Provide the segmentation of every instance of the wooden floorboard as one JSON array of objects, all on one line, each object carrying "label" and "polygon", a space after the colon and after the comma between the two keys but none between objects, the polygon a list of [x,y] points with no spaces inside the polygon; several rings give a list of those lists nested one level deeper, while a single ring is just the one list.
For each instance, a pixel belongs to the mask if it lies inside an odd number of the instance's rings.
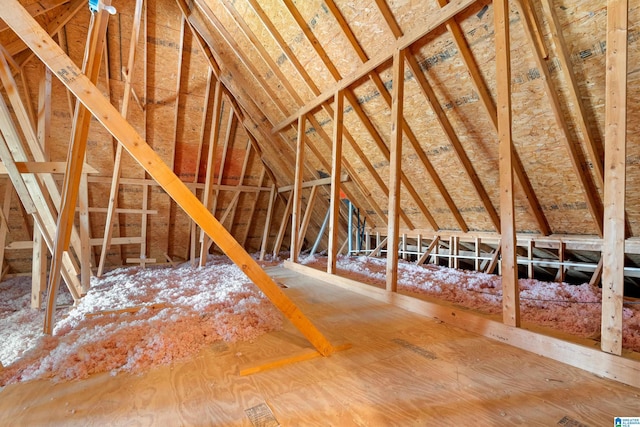
[{"label": "wooden floorboard", "polygon": [[285,292],[334,344],[350,343],[353,347],[326,358],[321,357],[246,376],[239,376],[240,369],[274,358],[292,356],[311,346],[292,325],[247,343],[218,343],[188,361],[156,369],[142,375],[97,375],[85,380],[57,384],[41,381],[9,386],[0,392],[0,424],[16,426],[64,425],[207,426],[275,426],[504,425],[579,425],[594,426],[613,425],[613,416],[640,416],[640,390],[566,365],[348,291],[279,267],[268,270],[277,282],[287,285]]}]

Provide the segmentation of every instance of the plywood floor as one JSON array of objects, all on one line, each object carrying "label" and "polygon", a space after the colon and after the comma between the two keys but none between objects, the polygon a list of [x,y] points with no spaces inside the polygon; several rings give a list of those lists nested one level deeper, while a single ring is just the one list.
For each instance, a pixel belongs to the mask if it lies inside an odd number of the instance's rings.
[{"label": "plywood floor", "polygon": [[218,344],[189,361],[155,370],[140,376],[103,374],[86,380],[57,384],[38,382],[9,386],[0,393],[0,425],[157,426],[389,426],[393,425],[442,426],[540,425],[613,426],[613,416],[640,416],[640,390],[586,372],[419,316],[278,267],[268,271],[280,282],[289,286],[285,291],[335,344],[349,342],[353,347],[327,358],[318,358],[247,376],[239,376],[240,369],[261,365],[268,359],[298,354],[310,345],[289,325],[280,332],[269,334],[252,343]]}]

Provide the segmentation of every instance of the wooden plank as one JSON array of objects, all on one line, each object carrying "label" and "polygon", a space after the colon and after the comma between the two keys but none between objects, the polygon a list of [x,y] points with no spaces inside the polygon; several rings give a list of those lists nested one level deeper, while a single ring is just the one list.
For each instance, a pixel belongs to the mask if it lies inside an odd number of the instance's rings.
[{"label": "wooden plank", "polygon": [[[327,178],[321,178],[313,180],[304,181],[302,184],[302,188],[309,188],[319,186],[330,185],[333,178],[329,177]],[[294,189],[294,185],[288,185],[284,186],[278,187],[277,192],[281,193],[290,191]],[[349,175],[343,174],[340,178],[340,182],[348,182],[350,179]]]},{"label": "wooden plank", "polygon": [[[222,94],[222,85],[220,80],[216,80],[214,92],[214,102],[211,121],[211,127],[207,159],[205,178],[205,185],[202,197],[202,202],[207,209],[211,209],[212,205],[214,187],[215,159],[219,137],[220,123],[223,105]],[[199,264],[202,268],[206,263],[207,259],[206,246],[207,239],[205,237],[204,231],[202,229],[200,239],[201,243]]]},{"label": "wooden plank", "polygon": [[11,4],[4,8],[0,8],[0,15],[40,58],[97,118],[113,136],[117,138],[141,165],[162,187],[199,225],[229,257],[265,294],[321,354],[327,356],[333,352],[333,347],[311,322],[252,258],[233,238],[197,198],[190,192],[188,188],[162,160],[77,67],[23,8],[17,0],[8,0]]},{"label": "wooden plank", "polygon": [[264,91],[269,101],[276,106],[279,111],[285,115],[289,113],[287,108],[273,90],[262,75],[256,68],[253,63],[242,51],[235,39],[224,26],[212,11],[209,4],[212,0],[203,0],[195,4],[202,12],[209,22],[217,31],[233,52],[239,61],[247,70],[250,76],[252,76],[258,84]]},{"label": "wooden plank", "polygon": [[[251,207],[248,215],[247,225],[244,232],[242,237],[239,241],[242,247],[244,247],[250,231],[253,222],[255,218],[254,218],[257,205],[259,200],[260,194],[259,192],[255,192],[253,197],[253,203],[251,203]],[[264,182],[266,174],[266,169],[267,168],[263,167],[259,180],[259,186],[262,186]]]},{"label": "wooden plank", "polygon": [[386,271],[386,291],[397,292],[398,262],[399,224],[400,198],[400,188],[402,169],[402,151],[403,133],[401,123],[403,115],[405,51],[399,50],[393,53],[393,82],[391,124],[391,133],[389,167],[389,204],[387,256]]},{"label": "wooden plank", "polygon": [[331,176],[331,189],[329,215],[328,250],[327,273],[332,274],[336,274],[336,267],[338,243],[338,232],[341,200],[340,196],[341,186],[338,178],[341,174],[342,166],[342,150],[344,123],[344,92],[340,91],[334,97],[335,103],[334,107],[333,126]]},{"label": "wooden plank", "polygon": [[[114,228],[119,188],[122,163],[123,148],[120,144],[116,144],[116,152],[114,160],[114,168],[112,175],[104,233],[104,237],[97,273],[98,278],[102,275],[106,261],[107,252],[110,247],[112,235]],[[143,0],[136,0],[129,49],[128,62],[122,73],[125,77],[125,82],[121,110],[122,116],[126,119],[128,115],[128,108],[132,91],[132,83],[136,52],[140,32],[140,28],[142,17],[142,12]]]},{"label": "wooden plank", "polygon": [[590,286],[598,287],[599,286],[602,275],[603,267],[603,259],[601,256],[600,259],[595,270],[594,271],[590,280],[589,283]]},{"label": "wooden plank", "polygon": [[273,209],[276,199],[276,191],[275,184],[272,184],[271,191],[269,194],[269,199],[265,221],[263,228],[263,235],[261,245],[259,260],[263,262],[267,249],[267,245],[270,231],[270,227],[273,213]]},{"label": "wooden plank", "polygon": [[277,124],[273,128],[272,133],[276,133],[288,128],[300,115],[307,114],[314,111],[326,102],[333,98],[336,91],[347,88],[383,64],[387,63],[392,57],[389,52],[393,52],[399,49],[406,49],[429,33],[443,24],[452,17],[463,11],[476,2],[476,0],[454,0],[437,12],[423,17],[424,21],[415,24],[415,29],[401,37],[391,46],[379,55],[369,60],[348,76],[343,78],[319,95],[296,112]]},{"label": "wooden plank", "polygon": [[[467,231],[468,228],[460,213],[441,180],[438,174],[426,155],[413,131],[404,117],[402,119],[402,128],[418,157],[425,168],[458,224],[462,231]],[[351,45],[362,62],[366,62],[369,58],[362,47],[358,42],[350,27],[333,1],[327,1],[326,3],[329,9],[338,22],[343,32]],[[391,96],[380,77],[377,73],[373,72],[368,75],[378,91],[382,96],[389,107],[391,108],[392,104]],[[420,200],[419,207],[423,213],[426,211],[428,216],[431,216],[426,207]],[[395,23],[395,19],[385,16],[385,19],[392,19]],[[385,2],[385,9],[388,10]],[[377,7],[382,7],[379,3]]]},{"label": "wooden plank", "polygon": [[[19,183],[18,187],[26,187],[29,197],[35,205],[36,210],[33,214],[34,223],[44,235],[47,246],[51,252],[53,249],[53,241],[56,231],[56,225],[55,214],[51,211],[50,207],[39,182],[34,175],[28,174],[22,175],[18,174],[17,176],[24,185]],[[14,125],[10,112],[4,100],[4,98],[0,97],[0,126],[3,136],[0,137],[0,145],[5,145],[3,137],[6,137],[12,141],[10,149],[13,151],[12,158],[17,158],[23,161],[27,159],[26,151],[23,146],[18,131]],[[79,298],[81,286],[77,278],[78,271],[67,251],[66,251],[63,261],[62,273],[72,295],[75,301]],[[4,58],[0,56],[0,60]]]},{"label": "wooden plank", "polygon": [[[39,174],[60,174],[64,173],[67,163],[68,162],[44,162],[46,161],[31,162],[25,161],[27,162],[15,162],[18,171],[22,174],[28,173]],[[95,174],[100,172],[85,162],[82,167],[83,174]],[[5,166],[0,162],[0,174],[6,174],[8,173]]]},{"label": "wooden plank", "polygon": [[10,214],[11,203],[13,192],[13,188],[11,180],[7,179],[5,183],[5,189],[2,204],[2,209],[0,209],[0,273],[5,269],[5,248],[7,237],[9,234],[9,224],[8,222]]},{"label": "wooden plank", "polygon": [[305,159],[305,144],[306,118],[303,114],[298,121],[296,152],[296,158],[294,178],[294,189],[292,195],[293,200],[292,215],[290,257],[291,262],[298,262],[299,253],[300,249],[298,245],[298,239],[300,228],[300,219],[302,207],[302,187]]},{"label": "wooden plank", "polygon": [[293,204],[293,194],[291,194],[287,201],[286,205],[282,219],[279,230],[274,243],[273,254],[273,259],[277,258],[282,244],[291,213]]},{"label": "wooden plank", "polygon": [[439,244],[440,238],[440,236],[436,235],[434,237],[429,245],[426,250],[420,257],[416,262],[416,265],[422,265],[427,259],[433,250],[437,248]]},{"label": "wooden plank", "polygon": [[511,69],[509,11],[508,0],[493,0],[496,53],[497,109],[499,146],[500,206],[501,253],[502,251],[501,268],[503,321],[506,325],[520,327],[520,312],[516,244],[515,223],[513,161],[511,89]]},{"label": "wooden plank", "polygon": [[602,301],[601,350],[621,356],[622,348],[624,278],[625,206],[626,181],[627,107],[628,17],[629,0],[607,0],[607,31],[605,117],[604,207],[605,213],[602,259],[603,266],[602,277]]},{"label": "wooden plank", "polygon": [[313,214],[314,210],[315,200],[316,202],[319,186],[312,187],[312,188],[309,196],[307,202],[304,215],[302,219],[298,235],[297,248],[299,254],[302,249],[309,224]]},{"label": "wooden plank", "polygon": [[[383,239],[378,242],[376,247],[372,250],[369,256],[373,257],[378,256],[381,252],[383,248],[385,248],[387,243],[388,237],[384,237]],[[380,237],[379,234],[378,237]]]},{"label": "wooden plank", "polygon": [[[82,164],[85,157],[91,115],[79,101],[76,106],[72,127],[72,137],[67,156],[67,166],[65,171],[55,239],[52,253],[51,268],[47,289],[47,306],[44,325],[45,334],[51,334],[53,330],[53,316],[55,312],[57,295],[61,277],[59,271],[63,255],[69,248],[74,221],[79,187],[82,174]],[[95,84],[98,79],[100,65],[102,58],[109,15],[106,11],[102,10],[93,15],[87,41],[83,69],[89,82]],[[105,4],[110,5],[110,0],[106,0]]]}]

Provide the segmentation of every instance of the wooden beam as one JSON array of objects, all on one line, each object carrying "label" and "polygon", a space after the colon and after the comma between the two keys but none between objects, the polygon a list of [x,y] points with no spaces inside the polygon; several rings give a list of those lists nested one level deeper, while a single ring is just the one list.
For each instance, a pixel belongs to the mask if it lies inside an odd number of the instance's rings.
[{"label": "wooden beam", "polygon": [[[301,188],[309,188],[319,186],[327,185],[331,185],[332,177],[322,178],[303,182]],[[294,185],[288,185],[284,186],[278,187],[277,192],[279,193],[288,192],[294,189]],[[340,182],[349,182],[349,175],[341,175]]]},{"label": "wooden beam", "polygon": [[[63,174],[67,166],[67,162],[51,162],[40,161],[36,162],[15,162],[18,172],[22,174]],[[96,174],[100,172],[85,162],[82,167],[83,174]],[[8,174],[4,164],[0,163],[0,174]]]},{"label": "wooden beam", "polygon": [[496,53],[497,109],[499,148],[500,200],[500,219],[502,263],[501,268],[503,321],[506,325],[520,327],[520,313],[516,243],[514,197],[512,126],[511,88],[511,68],[509,16],[509,0],[493,0]]},{"label": "wooden beam", "polygon": [[[245,247],[246,241],[248,237],[252,223],[253,223],[256,209],[260,195],[260,192],[254,192],[254,197],[253,204],[252,202],[249,214],[247,216],[247,225],[243,234],[242,238],[239,242],[243,248]],[[264,182],[266,174],[266,169],[267,168],[263,167],[259,180],[259,186],[262,186]]]},{"label": "wooden beam", "polygon": [[[497,114],[493,99],[487,87],[484,79],[475,60],[461,28],[456,19],[452,18],[446,22],[447,29],[453,38],[461,58],[465,64],[476,92],[492,123],[497,133]],[[528,206],[530,212],[536,221],[540,232],[545,235],[551,234],[551,229],[530,181],[528,176],[525,171],[517,151],[513,148],[513,163],[514,171],[524,193]],[[438,0],[440,7],[444,7],[448,2],[448,0]]]},{"label": "wooden beam", "polygon": [[276,239],[274,243],[273,254],[273,259],[277,258],[280,248],[282,244],[291,213],[293,204],[293,200],[294,196],[292,191],[287,201],[285,209],[280,226]]},{"label": "wooden beam", "polygon": [[[215,170],[215,159],[218,142],[218,135],[220,128],[220,123],[222,111],[222,85],[220,80],[216,80],[214,92],[214,102],[211,120],[211,126],[207,159],[205,178],[205,184],[202,196],[202,203],[207,209],[211,209],[214,186],[213,186]],[[200,262],[199,264],[202,268],[206,263],[207,255],[205,248],[206,239],[204,237],[204,230],[202,230],[201,239]]]},{"label": "wooden beam", "polygon": [[292,217],[291,242],[290,251],[290,260],[293,262],[298,262],[299,251],[298,242],[298,237],[300,229],[300,220],[302,205],[302,185],[305,160],[304,161],[306,122],[306,118],[303,114],[298,121],[298,132],[296,148],[296,158],[294,178],[294,188],[292,196],[293,200]]},{"label": "wooden beam", "polygon": [[[71,0],[40,0],[36,2],[25,6],[25,8],[30,14],[34,18],[42,15],[56,8],[69,2]],[[5,23],[0,21],[0,32],[7,30],[10,27]]]},{"label": "wooden beam", "polygon": [[386,291],[393,292],[397,291],[398,264],[399,224],[400,198],[400,188],[402,168],[402,151],[403,133],[401,123],[403,116],[405,54],[405,50],[397,50],[393,56],[393,80],[391,124],[391,132],[389,170],[389,204],[387,256],[386,271]]},{"label": "wooden beam", "polygon": [[275,184],[272,184],[271,190],[269,194],[269,200],[268,205],[267,212],[263,229],[263,235],[260,252],[259,260],[263,262],[267,249],[267,245],[269,236],[271,221],[273,213],[273,209],[276,199]]},{"label": "wooden beam", "polygon": [[603,351],[618,355],[622,354],[622,343],[624,280],[625,204],[626,185],[627,103],[628,19],[628,0],[607,0],[607,36],[605,102],[605,131],[604,204],[605,212],[604,219],[602,290],[601,347]]},{"label": "wooden beam", "polygon": [[338,178],[341,174],[342,166],[342,148],[344,124],[344,92],[340,90],[334,97],[335,103],[334,107],[333,126],[331,176],[331,189],[329,215],[328,250],[327,273],[332,274],[336,273],[336,267],[338,243],[338,233],[340,209],[341,199],[340,194],[341,186]]},{"label": "wooden beam", "polygon": [[317,197],[319,187],[312,187],[312,188],[309,196],[307,202],[304,215],[302,219],[298,235],[297,247],[298,253],[298,257],[301,252],[308,227],[311,219],[313,215],[315,202]]},{"label": "wooden beam", "polygon": [[0,15],[43,61],[95,116],[125,147],[130,153],[162,187],[206,232],[227,255],[250,278],[309,341],[320,353],[326,356],[333,352],[334,348],[309,320],[252,258],[233,238],[197,198],[190,192],[188,188],[162,160],[89,80],[51,39],[24,9],[17,0],[8,0],[11,4],[4,8],[0,8]]},{"label": "wooden beam", "polygon": [[431,242],[425,251],[416,262],[416,265],[422,265],[427,259],[431,253],[438,245],[440,240],[440,236],[436,235]]},{"label": "wooden beam", "polygon": [[[25,196],[25,201],[33,203],[35,207],[29,206],[29,211],[33,211],[34,224],[39,228],[44,237],[49,250],[53,251],[53,241],[56,231],[56,223],[55,214],[51,211],[50,207],[38,180],[31,174],[20,175],[16,173],[12,175],[15,179],[14,187],[22,192],[26,191]],[[0,137],[0,151],[2,146],[6,147],[4,137],[12,141],[11,147],[6,149],[12,151],[9,155],[0,153],[6,164],[16,158],[23,161],[27,159],[27,155],[22,144],[18,131],[14,125],[11,114],[3,98],[0,96],[0,129],[2,133]],[[77,278],[78,271],[67,251],[63,260],[62,273],[72,295],[75,301],[79,298],[81,286]]]},{"label": "wooden beam", "polygon": [[[9,234],[9,224],[8,224],[10,213],[11,203],[13,192],[12,180],[6,178],[4,196],[2,203],[2,208],[0,211],[0,272],[4,271],[5,267],[5,248],[7,237]],[[32,299],[32,308],[33,306],[33,297]]]},{"label": "wooden beam", "polygon": [[[72,229],[74,225],[76,204],[77,204],[80,181],[82,176],[82,165],[85,158],[89,128],[91,121],[91,113],[78,101],[75,111],[72,128],[72,138],[68,152],[57,225],[57,229],[51,263],[51,271],[48,282],[47,308],[45,317],[44,330],[45,334],[51,334],[53,330],[53,316],[55,312],[57,295],[61,277],[59,271],[63,255],[69,248]],[[85,53],[83,68],[89,82],[95,84],[98,79],[109,16],[108,12],[102,10],[92,16]],[[110,0],[106,0],[105,4],[110,5]]]}]

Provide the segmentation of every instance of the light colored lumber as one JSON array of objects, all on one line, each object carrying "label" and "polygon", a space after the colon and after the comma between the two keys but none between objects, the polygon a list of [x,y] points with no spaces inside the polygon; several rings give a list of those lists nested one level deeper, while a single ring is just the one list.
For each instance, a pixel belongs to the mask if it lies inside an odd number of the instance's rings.
[{"label": "light colored lumber", "polygon": [[403,50],[397,50],[393,56],[393,82],[391,124],[390,158],[389,169],[389,202],[388,233],[386,272],[386,290],[392,292],[397,292],[397,278],[399,233],[400,189],[402,169],[402,151],[403,133],[401,123],[403,117],[404,81],[405,57],[407,53]]},{"label": "light colored lumber", "polygon": [[304,172],[305,158],[305,144],[306,118],[303,114],[298,120],[296,150],[296,157],[294,177],[294,189],[291,197],[293,198],[292,215],[290,256],[291,262],[297,262],[300,250],[299,246],[299,239],[302,204],[302,185]]},{"label": "light colored lumber", "polygon": [[499,147],[500,205],[501,259],[502,303],[503,321],[506,325],[520,327],[520,310],[516,245],[514,195],[513,158],[511,96],[511,70],[509,8],[508,0],[493,0],[496,53],[497,109]]},{"label": "light colored lumber", "polygon": [[[81,103],[77,101],[72,124],[71,139],[67,156],[67,166],[65,170],[55,239],[52,253],[51,268],[47,288],[47,305],[44,326],[44,332],[50,335],[53,331],[53,317],[55,312],[57,295],[61,277],[59,271],[63,255],[69,248],[75,217],[75,213],[82,171],[82,164],[85,158],[91,114]],[[83,64],[83,71],[90,83],[96,84],[98,79],[109,16],[107,12],[103,10],[92,15]],[[110,5],[110,0],[107,0],[105,4]],[[81,242],[80,254],[83,254]]]},{"label": "light colored lumber", "polygon": [[341,186],[338,178],[341,174],[342,166],[342,150],[344,123],[344,92],[340,91],[334,97],[335,103],[334,107],[332,149],[331,176],[331,187],[329,212],[329,222],[328,243],[327,254],[328,252],[327,271],[330,274],[336,274],[336,269],[340,207],[341,201],[340,194]]},{"label": "light colored lumber", "polygon": [[293,204],[293,194],[290,194],[286,204],[285,210],[283,215],[279,230],[274,243],[273,253],[273,257],[276,258],[280,250],[284,237],[291,213]]},{"label": "light colored lumber", "polygon": [[119,113],[90,81],[75,65],[23,8],[17,0],[9,0],[11,4],[4,8],[0,8],[0,18],[4,19],[44,63],[58,75],[61,70],[66,70],[68,77],[60,79],[112,134],[162,187],[215,242],[227,255],[266,295],[320,353],[326,356],[333,352],[333,347],[313,324],[233,238],[197,198],[190,192],[188,188],[162,160]]},{"label": "light colored lumber", "polygon": [[[331,177],[327,178],[321,178],[313,180],[304,181],[301,186],[303,188],[307,188],[325,185],[331,185]],[[288,192],[294,189],[294,185],[288,185],[282,186],[277,189],[278,193]],[[341,175],[340,182],[348,182],[350,178],[346,175]]]},{"label": "light colored lumber", "polygon": [[416,262],[416,265],[420,265],[424,263],[427,259],[433,250],[439,245],[440,237],[441,236],[436,235],[434,237],[429,245],[426,250],[420,257]]},{"label": "light colored lumber", "polygon": [[308,197],[304,215],[301,222],[298,235],[297,246],[298,254],[301,252],[304,241],[308,227],[310,223],[314,210],[313,209],[317,196],[319,187],[315,186],[316,187],[312,187],[309,197]]},{"label": "light colored lumber", "polygon": [[[62,174],[65,170],[67,162],[44,162],[46,161],[30,162],[26,161],[24,162],[15,162],[17,169],[20,173],[49,174]],[[83,173],[88,174],[95,174],[100,172],[85,162],[82,168]],[[4,164],[0,163],[0,174],[6,174],[8,173]]]},{"label": "light colored lumber", "polygon": [[273,209],[276,199],[276,191],[275,184],[272,184],[271,191],[269,194],[269,199],[265,221],[263,228],[263,233],[260,252],[259,260],[263,261],[267,250],[267,246],[270,230],[271,221],[273,213]]},{"label": "light colored lumber", "polygon": [[614,354],[620,355],[622,351],[624,276],[625,204],[626,181],[627,107],[628,15],[629,0],[607,0],[607,30],[605,120],[604,204],[605,214],[602,259],[603,266],[602,277],[602,301],[601,346],[602,350]]},{"label": "light colored lumber", "polygon": [[100,316],[118,315],[125,313],[135,313],[143,309],[160,310],[169,307],[169,303],[156,303],[154,304],[142,305],[110,310],[103,310],[95,312],[86,313],[84,317],[89,318]]}]

